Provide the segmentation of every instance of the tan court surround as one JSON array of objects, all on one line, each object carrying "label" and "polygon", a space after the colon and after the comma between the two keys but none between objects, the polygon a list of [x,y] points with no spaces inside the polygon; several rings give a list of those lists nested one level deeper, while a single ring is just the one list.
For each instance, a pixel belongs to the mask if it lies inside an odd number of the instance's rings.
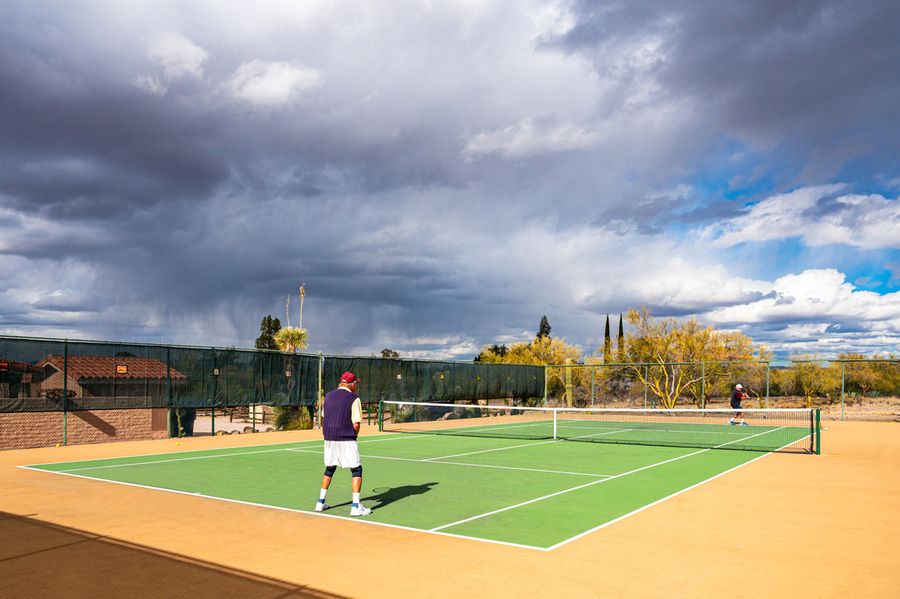
[{"label": "tan court surround", "polygon": [[823,439],[824,456],[770,455],[553,551],[543,552],[355,523],[24,470],[15,465],[315,439],[314,431],[184,439],[179,447],[174,439],[0,452],[0,596],[19,597],[321,597],[785,597],[897,597],[900,586],[900,423],[830,422]]}]

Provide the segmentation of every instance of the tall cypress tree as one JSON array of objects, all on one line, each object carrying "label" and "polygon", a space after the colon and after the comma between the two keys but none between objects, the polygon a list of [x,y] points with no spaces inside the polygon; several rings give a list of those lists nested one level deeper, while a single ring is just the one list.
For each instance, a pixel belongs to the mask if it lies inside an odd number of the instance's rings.
[{"label": "tall cypress tree", "polygon": [[550,338],[551,327],[548,319],[546,315],[543,315],[540,322],[539,326],[539,330],[536,337],[539,338]]},{"label": "tall cypress tree", "polygon": [[626,359],[625,344],[625,338],[623,324],[623,320],[622,313],[620,313],[619,327],[618,331],[617,346],[617,359],[619,363],[624,363]]},{"label": "tall cypress tree", "polygon": [[612,353],[610,331],[610,322],[608,314],[606,320],[604,338],[604,363],[610,363],[612,359]]},{"label": "tall cypress tree", "polygon": [[255,342],[255,347],[259,349],[278,350],[279,348],[274,338],[275,335],[281,328],[280,320],[267,314],[262,320],[260,326],[260,335]]}]

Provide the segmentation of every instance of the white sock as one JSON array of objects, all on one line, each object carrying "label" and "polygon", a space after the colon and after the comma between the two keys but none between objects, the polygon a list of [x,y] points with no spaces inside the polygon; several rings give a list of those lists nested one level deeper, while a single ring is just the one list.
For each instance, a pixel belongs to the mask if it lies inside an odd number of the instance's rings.
[{"label": "white sock", "polygon": [[325,500],[327,492],[327,489],[320,489],[320,500]]},{"label": "white sock", "polygon": [[360,505],[360,493],[352,493],[352,503],[356,505]]}]

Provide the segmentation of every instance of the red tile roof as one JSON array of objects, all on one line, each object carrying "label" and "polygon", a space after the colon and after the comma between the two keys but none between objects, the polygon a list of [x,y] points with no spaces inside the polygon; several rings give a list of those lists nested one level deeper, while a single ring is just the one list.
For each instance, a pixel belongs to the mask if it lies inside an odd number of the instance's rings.
[{"label": "red tile roof", "polygon": [[[68,357],[68,375],[77,381],[87,379],[165,379],[167,375],[166,364],[156,359],[133,357],[111,357],[78,355]],[[64,356],[50,355],[39,362],[37,366],[51,365],[62,373],[64,367]],[[173,368],[168,371],[172,380],[188,379],[186,375]],[[117,373],[117,366],[127,366],[127,374]]]},{"label": "red tile roof", "polygon": [[32,364],[10,360],[0,357],[0,372],[9,371],[23,373],[37,373],[42,371],[41,367],[30,365]]}]

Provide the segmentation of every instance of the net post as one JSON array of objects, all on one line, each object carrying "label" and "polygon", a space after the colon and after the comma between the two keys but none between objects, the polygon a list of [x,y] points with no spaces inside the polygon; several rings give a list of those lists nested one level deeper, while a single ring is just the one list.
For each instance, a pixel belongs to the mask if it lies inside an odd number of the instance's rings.
[{"label": "net post", "polygon": [[383,432],[383,400],[379,400],[378,405],[377,420],[378,428],[379,432]]},{"label": "net post", "polygon": [[557,430],[557,420],[558,412],[555,408],[552,413],[553,415],[553,438],[555,441],[558,437]]},{"label": "net post", "polygon": [[820,408],[815,408],[815,455],[821,455],[821,429]]}]

